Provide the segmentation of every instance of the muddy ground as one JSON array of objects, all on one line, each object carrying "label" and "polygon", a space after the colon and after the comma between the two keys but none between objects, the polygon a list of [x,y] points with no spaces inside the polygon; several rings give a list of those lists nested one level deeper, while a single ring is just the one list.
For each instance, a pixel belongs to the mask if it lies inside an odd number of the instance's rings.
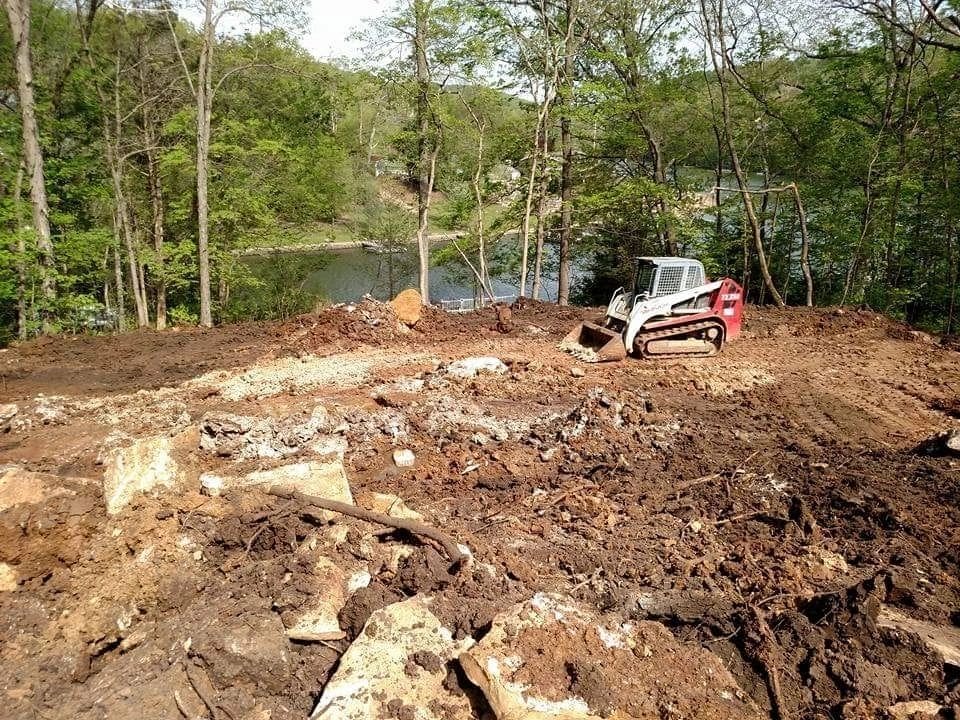
[{"label": "muddy ground", "polygon": [[[0,423],[0,464],[35,472],[30,483],[0,485],[0,560],[7,568],[0,595],[0,716],[15,718],[307,718],[345,650],[375,609],[417,593],[434,597],[434,612],[456,637],[482,638],[496,614],[538,592],[561,593],[619,618],[661,622],[680,640],[716,653],[763,714],[784,718],[885,717],[896,703],[925,699],[942,706],[941,717],[960,717],[958,670],[917,635],[882,622],[890,611],[955,632],[960,620],[960,460],[927,441],[938,432],[960,426],[960,353],[876,314],[846,310],[747,310],[745,333],[714,359],[584,365],[555,349],[570,325],[598,311],[535,304],[515,313],[512,333],[496,333],[492,312],[456,317],[429,310],[414,329],[401,328],[386,307],[370,303],[278,324],[39,341],[0,351],[0,402],[16,404],[16,414]],[[473,560],[454,573],[440,546],[340,515],[320,521],[296,502],[247,487],[213,497],[199,493],[201,472],[235,476],[303,460],[318,437],[338,444],[357,505],[371,492],[391,493],[471,550]],[[146,438],[164,438],[176,463],[175,481],[108,515],[102,482],[111,452]],[[328,590],[315,571],[318,554],[343,568],[366,567],[370,584],[350,596],[340,614],[343,639],[292,641],[284,635],[301,609]],[[554,656],[536,679],[551,692],[582,696],[596,715],[609,716],[615,683],[590,657],[558,665]],[[258,443],[200,441],[211,413],[230,413],[264,422]],[[508,371],[462,379],[446,371],[451,362],[473,356],[499,357]],[[397,468],[391,453],[400,447],[414,451],[414,467]],[[696,717],[692,707],[660,711],[660,717]],[[451,667],[449,686],[470,685]]]}]

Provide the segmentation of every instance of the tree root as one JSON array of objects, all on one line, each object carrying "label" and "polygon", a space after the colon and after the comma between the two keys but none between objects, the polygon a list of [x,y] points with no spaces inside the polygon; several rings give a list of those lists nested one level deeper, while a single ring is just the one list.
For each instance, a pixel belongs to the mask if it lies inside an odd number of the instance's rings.
[{"label": "tree root", "polygon": [[462,552],[453,538],[440,530],[422,522],[406,518],[394,517],[338,501],[310,495],[280,487],[270,487],[266,492],[271,495],[288,499],[294,499],[304,504],[346,515],[369,522],[407,531],[414,535],[430,539],[438,543],[449,557],[454,568],[459,568],[466,559],[466,555]]},{"label": "tree root", "polygon": [[767,681],[768,688],[776,718],[780,720],[790,720],[790,714],[783,698],[780,681],[780,664],[777,659],[781,652],[781,648],[762,611],[757,607],[751,604],[750,612],[756,624],[757,631],[759,635],[759,643],[755,650],[754,658],[763,666]]}]

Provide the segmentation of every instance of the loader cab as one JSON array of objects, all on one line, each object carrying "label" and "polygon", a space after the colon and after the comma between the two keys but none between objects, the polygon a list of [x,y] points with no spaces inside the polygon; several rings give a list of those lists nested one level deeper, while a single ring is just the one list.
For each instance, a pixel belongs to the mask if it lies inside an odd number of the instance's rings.
[{"label": "loader cab", "polygon": [[640,301],[676,293],[705,284],[706,280],[703,265],[698,261],[686,258],[664,257],[637,257],[633,293],[634,297]]}]

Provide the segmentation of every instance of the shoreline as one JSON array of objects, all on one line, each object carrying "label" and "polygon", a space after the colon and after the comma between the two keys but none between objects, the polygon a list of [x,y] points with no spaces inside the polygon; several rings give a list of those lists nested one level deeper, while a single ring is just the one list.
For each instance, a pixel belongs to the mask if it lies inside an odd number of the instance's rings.
[{"label": "shoreline", "polygon": [[[382,252],[383,248],[378,243],[367,240],[355,240],[351,241],[328,241],[317,243],[271,246],[253,247],[234,250],[232,254],[236,257],[246,257],[296,253],[308,253],[325,251],[340,251],[356,249],[366,249],[372,252]],[[466,234],[462,231],[451,232],[429,235],[428,240],[432,243],[442,242],[461,238]],[[410,244],[415,247],[416,240],[411,238]]]}]

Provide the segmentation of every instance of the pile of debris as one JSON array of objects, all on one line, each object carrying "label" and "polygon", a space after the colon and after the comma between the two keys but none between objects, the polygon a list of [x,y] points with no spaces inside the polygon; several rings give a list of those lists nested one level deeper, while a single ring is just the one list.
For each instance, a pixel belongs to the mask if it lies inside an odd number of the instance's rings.
[{"label": "pile of debris", "polygon": [[331,454],[342,454],[347,446],[340,436],[348,429],[348,425],[332,417],[326,407],[318,404],[309,415],[296,415],[278,419],[243,416],[222,412],[211,412],[203,416],[200,423],[200,449],[220,457],[236,459],[272,459],[290,456],[308,449],[318,455]]}]

